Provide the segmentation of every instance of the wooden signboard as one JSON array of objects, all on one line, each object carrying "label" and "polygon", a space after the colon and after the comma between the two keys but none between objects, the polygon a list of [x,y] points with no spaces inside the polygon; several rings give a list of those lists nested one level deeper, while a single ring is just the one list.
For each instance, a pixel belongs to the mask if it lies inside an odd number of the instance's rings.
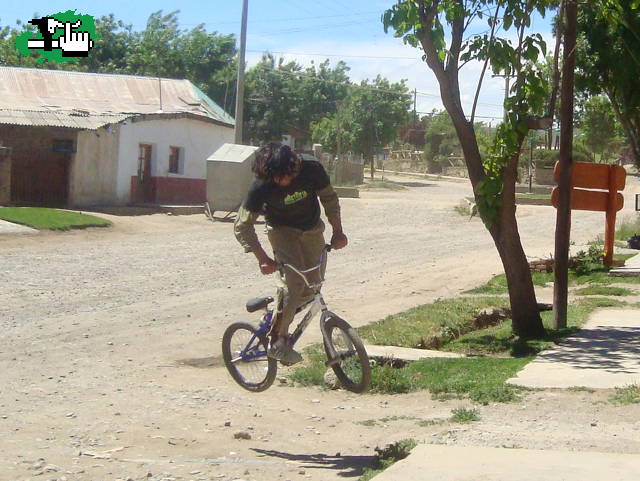
[{"label": "wooden signboard", "polygon": [[[579,162],[574,162],[572,172],[571,209],[578,210],[601,211],[606,212],[605,239],[605,251],[604,264],[609,267],[612,265],[615,228],[616,212],[622,209],[624,204],[624,197],[618,192],[624,190],[626,179],[626,172],[623,167],[610,165]],[[558,188],[554,187],[552,194],[552,205],[557,208],[559,195]],[[554,170],[554,179],[558,183],[559,175],[559,163],[556,163]]]}]

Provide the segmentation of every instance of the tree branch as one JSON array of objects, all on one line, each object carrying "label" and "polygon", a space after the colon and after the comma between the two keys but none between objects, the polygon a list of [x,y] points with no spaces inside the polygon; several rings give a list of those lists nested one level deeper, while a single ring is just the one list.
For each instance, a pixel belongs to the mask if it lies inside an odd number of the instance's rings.
[{"label": "tree branch", "polygon": [[487,54],[479,80],[475,96],[470,119],[470,122],[473,126],[474,122],[475,114],[484,76],[488,65],[489,59],[489,51],[493,45],[494,38],[495,34],[495,28],[497,23],[497,19],[501,5],[501,1],[498,1],[493,19],[491,33],[489,41],[489,45]]},{"label": "tree branch", "polygon": [[562,0],[560,4],[558,15],[559,21],[556,33],[556,42],[554,52],[554,60],[552,82],[552,92],[546,116],[551,118],[552,122],[554,116],[560,79],[559,60],[559,53],[564,22],[563,24],[564,0]]}]

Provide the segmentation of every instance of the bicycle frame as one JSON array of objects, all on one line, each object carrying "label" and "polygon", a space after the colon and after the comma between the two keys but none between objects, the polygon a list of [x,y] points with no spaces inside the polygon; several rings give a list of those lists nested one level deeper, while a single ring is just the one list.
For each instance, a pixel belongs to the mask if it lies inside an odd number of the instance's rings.
[{"label": "bicycle frame", "polygon": [[[298,274],[303,280],[309,289],[315,289],[314,298],[303,307],[309,306],[308,310],[293,332],[289,337],[289,344],[293,347],[316,315],[321,312],[320,323],[320,328],[323,338],[327,338],[326,332],[324,328],[324,323],[328,315],[328,308],[320,292],[324,279],[320,279],[319,283],[309,284],[306,274],[320,268],[328,251],[332,248],[328,244],[323,250],[318,264],[314,267],[304,270],[300,270],[289,264],[279,264],[279,268],[289,268]],[[241,352],[240,357],[245,361],[266,356],[266,352],[263,350],[250,354],[247,353],[257,337],[263,334],[266,335],[270,331],[272,323],[274,311],[267,309],[261,321],[259,328]],[[280,302],[279,295],[276,301],[277,306]]]}]

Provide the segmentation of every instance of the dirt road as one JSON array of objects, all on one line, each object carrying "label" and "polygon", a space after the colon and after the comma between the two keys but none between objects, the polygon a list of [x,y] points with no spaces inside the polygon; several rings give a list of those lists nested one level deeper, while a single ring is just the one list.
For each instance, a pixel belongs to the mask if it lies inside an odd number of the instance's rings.
[{"label": "dirt road", "polygon": [[[439,442],[464,442],[489,445],[516,444],[528,447],[545,443],[549,423],[561,431],[559,438],[568,448],[640,452],[638,413],[598,404],[607,393],[545,392],[531,394],[522,405],[481,407],[483,421],[468,428],[454,428],[446,421],[453,407],[470,404],[466,401],[434,402],[426,392],[403,396],[351,395],[346,393],[275,386],[264,394],[251,395],[233,384],[220,364],[220,341],[224,328],[235,319],[253,319],[242,308],[247,297],[272,294],[272,279],[260,275],[254,259],[237,246],[230,223],[207,221],[204,216],[111,217],[112,229],[0,237],[0,430],[0,480],[245,480],[298,479],[330,480],[357,477],[371,461],[375,446],[406,437]],[[502,269],[497,254],[481,221],[458,216],[452,209],[470,190],[467,183],[423,182],[405,178],[406,191],[362,191],[360,199],[342,199],[344,226],[351,243],[347,249],[331,254],[325,294],[331,308],[357,326],[439,297],[449,297],[485,281]],[[520,233],[528,256],[547,257],[553,252],[555,214],[552,208],[520,206]],[[603,232],[604,218],[600,213],[574,213],[572,238],[579,246]],[[558,399],[583,408],[568,419]],[[308,343],[320,339],[316,329],[310,329],[303,340]],[[429,427],[420,427],[414,418],[439,420]],[[234,439],[238,430],[250,435],[250,440]],[[605,416],[620,428],[594,421]],[[365,426],[361,421],[398,417]],[[631,184],[626,193],[639,192],[637,184]],[[583,428],[589,436],[573,434]]]}]

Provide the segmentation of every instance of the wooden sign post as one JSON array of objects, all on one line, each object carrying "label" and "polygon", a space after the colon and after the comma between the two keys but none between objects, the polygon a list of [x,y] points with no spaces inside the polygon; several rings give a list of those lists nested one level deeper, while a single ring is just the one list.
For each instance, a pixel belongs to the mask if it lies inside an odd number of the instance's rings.
[{"label": "wooden sign post", "polygon": [[[624,190],[626,179],[626,171],[619,166],[581,162],[575,162],[573,166],[572,177],[571,209],[576,210],[602,211],[606,213],[605,238],[605,249],[604,264],[608,267],[612,267],[616,216],[617,211],[621,210],[624,204],[624,198],[618,191]],[[554,187],[552,193],[552,205],[557,208],[559,195],[558,188]],[[554,170],[554,178],[558,183],[559,173],[559,163],[556,163]]]}]

